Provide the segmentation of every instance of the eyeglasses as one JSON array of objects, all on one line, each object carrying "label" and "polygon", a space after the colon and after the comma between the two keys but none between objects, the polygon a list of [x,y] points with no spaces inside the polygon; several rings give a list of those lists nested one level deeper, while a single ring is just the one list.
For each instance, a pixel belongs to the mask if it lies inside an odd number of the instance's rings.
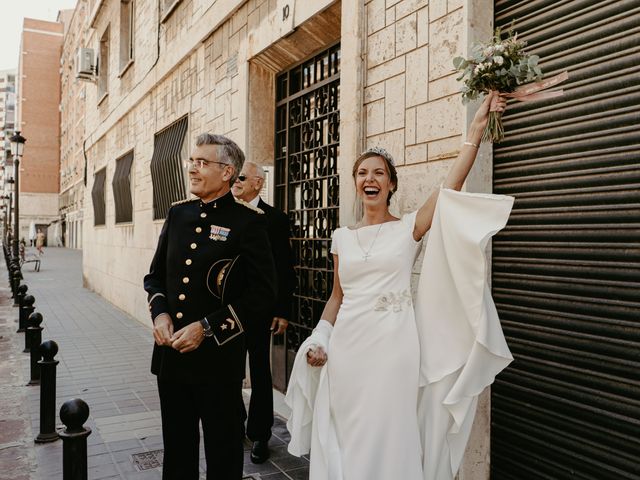
[{"label": "eyeglasses", "polygon": [[199,170],[207,168],[211,164],[213,163],[225,166],[231,165],[228,163],[216,161],[209,161],[201,159],[194,159],[188,158],[185,163],[187,170],[194,167]]},{"label": "eyeglasses", "polygon": [[237,177],[237,180],[243,182],[247,180],[249,178],[263,178],[258,175],[249,176],[242,174]]}]

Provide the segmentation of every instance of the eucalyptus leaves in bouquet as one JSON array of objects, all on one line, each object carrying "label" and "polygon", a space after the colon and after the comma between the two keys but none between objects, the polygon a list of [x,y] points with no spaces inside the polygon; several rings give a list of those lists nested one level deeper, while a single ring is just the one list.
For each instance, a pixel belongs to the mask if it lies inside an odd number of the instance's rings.
[{"label": "eucalyptus leaves in bouquet", "polygon": [[[461,90],[463,103],[477,99],[481,94],[485,94],[492,90],[507,94],[515,91],[517,87],[531,82],[540,81],[542,73],[538,65],[539,57],[525,52],[526,42],[517,38],[517,34],[510,30],[506,39],[501,40],[501,32],[498,27],[491,42],[487,43],[477,43],[472,48],[472,56],[468,59],[457,57],[453,59],[454,68],[463,73],[456,79],[465,81]],[[488,123],[482,137],[482,142],[500,142],[504,137],[504,131],[501,114],[497,112],[490,112]]]}]

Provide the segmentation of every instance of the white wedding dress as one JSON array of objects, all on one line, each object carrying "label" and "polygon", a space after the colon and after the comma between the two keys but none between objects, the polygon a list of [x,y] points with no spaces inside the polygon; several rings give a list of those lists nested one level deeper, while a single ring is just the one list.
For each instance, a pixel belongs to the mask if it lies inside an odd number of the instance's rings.
[{"label": "white wedding dress", "polygon": [[420,352],[410,286],[412,267],[422,242],[415,242],[412,234],[416,216],[415,212],[403,216],[401,220],[355,229],[341,227],[334,232],[331,253],[338,255],[340,282],[344,295],[330,340],[327,372],[331,413],[340,450],[344,478],[351,480],[422,480],[422,461],[416,404],[418,392]]},{"label": "white wedding dress", "polygon": [[[401,220],[354,230],[341,227],[334,232],[332,250],[339,257],[339,274],[344,296],[332,333],[317,329],[301,346],[296,356],[285,400],[292,411],[287,426],[291,434],[288,452],[300,456],[311,451],[310,480],[453,480],[460,466],[475,414],[477,397],[512,360],[490,293],[486,249],[489,239],[506,224],[513,202],[513,197],[465,193],[442,189],[439,195],[413,305],[410,284],[412,268],[421,243],[414,241],[412,235],[416,212],[404,215]],[[328,362],[323,368],[309,367],[305,354],[315,343],[327,348]]]}]

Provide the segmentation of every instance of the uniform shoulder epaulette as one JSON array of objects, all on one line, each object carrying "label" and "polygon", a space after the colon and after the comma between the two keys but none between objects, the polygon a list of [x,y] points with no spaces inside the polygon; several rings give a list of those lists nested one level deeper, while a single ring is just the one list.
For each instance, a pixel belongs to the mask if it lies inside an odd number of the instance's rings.
[{"label": "uniform shoulder epaulette", "polygon": [[200,199],[196,198],[190,198],[188,199],[180,200],[172,203],[171,206],[174,206],[188,203],[197,201]]},{"label": "uniform shoulder epaulette", "polygon": [[259,214],[264,214],[263,210],[255,206],[254,206],[247,202],[243,200],[236,198],[235,199],[236,203],[237,203],[246,207],[254,211]]}]

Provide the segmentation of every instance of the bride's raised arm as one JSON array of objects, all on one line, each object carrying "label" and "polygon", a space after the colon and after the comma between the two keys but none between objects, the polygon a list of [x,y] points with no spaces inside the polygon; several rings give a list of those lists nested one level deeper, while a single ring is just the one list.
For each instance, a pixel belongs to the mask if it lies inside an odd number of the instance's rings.
[{"label": "bride's raised arm", "polygon": [[[507,100],[496,92],[490,92],[479,107],[469,128],[467,138],[460,153],[454,162],[443,184],[444,188],[460,191],[476,158],[483,131],[487,124],[490,111],[504,112]],[[420,240],[426,233],[430,229],[436,205],[439,188],[428,197],[417,213],[413,234],[415,241]]]}]

